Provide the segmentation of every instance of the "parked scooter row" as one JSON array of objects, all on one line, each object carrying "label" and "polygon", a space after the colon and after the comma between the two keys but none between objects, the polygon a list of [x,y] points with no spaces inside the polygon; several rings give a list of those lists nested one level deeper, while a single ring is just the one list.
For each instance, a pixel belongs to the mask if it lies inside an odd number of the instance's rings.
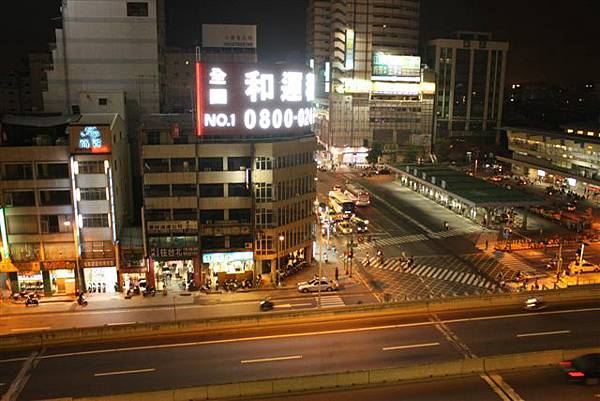
[{"label": "parked scooter row", "polygon": [[306,262],[301,262],[294,265],[289,266],[285,266],[280,269],[280,279],[283,279],[292,275],[300,271],[307,265]]}]

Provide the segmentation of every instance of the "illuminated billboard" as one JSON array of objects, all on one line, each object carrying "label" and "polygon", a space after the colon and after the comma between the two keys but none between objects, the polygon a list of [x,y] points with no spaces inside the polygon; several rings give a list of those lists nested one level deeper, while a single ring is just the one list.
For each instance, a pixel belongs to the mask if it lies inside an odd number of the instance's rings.
[{"label": "illuminated billboard", "polygon": [[246,251],[244,252],[226,252],[206,253],[202,255],[202,261],[204,264],[208,264],[210,270],[214,273],[225,273],[232,274],[241,273],[252,270],[254,266],[253,251]]},{"label": "illuminated billboard", "polygon": [[310,132],[315,118],[313,103],[315,96],[315,83],[314,74],[298,66],[251,64],[229,64],[217,63],[211,64],[197,63],[196,102],[197,135],[228,135],[285,134]]},{"label": "illuminated billboard", "polygon": [[74,153],[82,153],[101,154],[110,153],[111,147],[111,143],[110,141],[111,135],[109,126],[99,126],[91,125],[79,126],[73,125],[69,127],[70,133],[71,151]]},{"label": "illuminated billboard", "polygon": [[354,67],[354,48],[355,34],[353,29],[347,29],[345,39],[345,70],[352,70]]},{"label": "illuminated billboard", "polygon": [[202,24],[202,44],[203,48],[247,48],[256,49],[256,25],[210,24]]},{"label": "illuminated billboard", "polygon": [[391,55],[380,52],[378,52],[373,55],[372,70],[372,80],[406,82],[420,82],[420,73],[421,61],[419,56],[405,56]]}]

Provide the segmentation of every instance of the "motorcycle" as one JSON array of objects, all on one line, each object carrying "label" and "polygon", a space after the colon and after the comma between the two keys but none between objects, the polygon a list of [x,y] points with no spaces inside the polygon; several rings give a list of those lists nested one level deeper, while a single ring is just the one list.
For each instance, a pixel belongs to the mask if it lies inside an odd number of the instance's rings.
[{"label": "motorcycle", "polygon": [[144,290],[143,295],[144,297],[151,296],[153,296],[152,297],[156,295],[156,289],[153,287],[148,287]]},{"label": "motorcycle", "polygon": [[263,312],[272,310],[274,307],[274,305],[273,300],[272,302],[270,298],[265,298],[262,302],[261,300],[259,307],[260,307],[260,311],[264,311]]},{"label": "motorcycle", "polygon": [[545,309],[547,306],[545,302],[542,299],[538,298],[528,298],[525,302],[524,306],[525,310],[529,311],[533,311]]},{"label": "motorcycle", "polygon": [[81,294],[77,297],[77,301],[78,305],[83,306],[87,306],[88,302],[83,294]]},{"label": "motorcycle", "polygon": [[25,300],[25,305],[26,307],[31,305],[33,306],[37,306],[39,305],[39,301],[37,297],[33,294],[28,294]]}]

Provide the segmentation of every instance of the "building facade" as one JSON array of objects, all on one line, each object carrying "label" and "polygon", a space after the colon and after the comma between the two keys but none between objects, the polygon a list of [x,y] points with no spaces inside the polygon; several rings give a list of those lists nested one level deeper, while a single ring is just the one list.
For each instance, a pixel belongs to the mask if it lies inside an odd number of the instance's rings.
[{"label": "building facade", "polygon": [[307,57],[316,77],[317,111],[316,134],[334,157],[334,162],[364,163],[367,150],[374,142],[382,143],[392,155],[404,158],[407,153],[414,152],[425,155],[430,152],[433,100],[433,78],[422,72],[420,57],[416,57],[418,47],[420,2],[416,0],[385,0],[377,1],[355,0],[342,0],[320,1],[309,1],[307,13]]},{"label": "building facade", "polygon": [[599,200],[600,190],[600,125],[596,124],[579,124],[563,126],[560,130],[548,130],[512,127],[506,128],[507,132],[509,150],[513,153],[511,158],[497,157],[500,161],[511,164],[513,173],[525,177],[531,181],[544,183],[573,192],[595,201]]},{"label": "building facade", "polygon": [[435,129],[434,136],[471,135],[469,134],[501,128],[507,58],[509,46],[507,42],[492,41],[491,34],[474,32],[458,32],[456,38],[431,40],[428,44],[426,58],[429,66],[435,70],[437,91],[436,98]]},{"label": "building facade", "polygon": [[117,113],[109,114],[87,114],[70,117],[38,117],[4,116],[2,123],[2,140],[0,158],[2,177],[0,183],[3,224],[6,229],[3,235],[4,258],[12,263],[3,265],[3,272],[8,275],[12,291],[26,290],[54,294],[73,293],[76,288],[99,292],[115,292],[118,288],[119,259],[118,250],[119,234],[131,211],[128,146],[124,123]]},{"label": "building facade", "polygon": [[164,12],[164,0],[128,1],[101,0],[92,2],[83,0],[62,1],[62,27],[55,30],[56,41],[52,53],[53,70],[48,72],[48,91],[44,93],[44,105],[46,111],[70,114],[75,111],[90,112],[81,107],[79,101],[81,92],[89,93],[120,91],[126,93],[128,118],[134,118],[141,113],[159,112],[165,89],[163,51],[165,43]]},{"label": "building facade", "polygon": [[147,115],[142,123],[142,160],[144,172],[144,205],[145,227],[150,264],[158,283],[167,281],[167,275],[193,280],[197,283],[223,281],[229,278],[254,279],[260,274],[265,282],[277,280],[277,268],[289,263],[311,260],[313,235],[312,228],[313,219],[312,206],[316,195],[315,191],[314,136],[308,135],[252,140],[230,141],[198,138],[190,115]]}]

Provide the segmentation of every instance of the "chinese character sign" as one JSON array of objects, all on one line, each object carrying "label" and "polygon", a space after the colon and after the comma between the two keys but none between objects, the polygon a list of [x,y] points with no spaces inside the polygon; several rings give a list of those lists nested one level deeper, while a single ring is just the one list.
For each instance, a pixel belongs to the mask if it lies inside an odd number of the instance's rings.
[{"label": "chinese character sign", "polygon": [[202,64],[200,81],[202,110],[198,111],[199,125],[205,135],[271,135],[310,132],[314,123],[315,76],[300,66],[251,64]]},{"label": "chinese character sign", "polygon": [[110,138],[106,127],[90,126],[71,126],[70,131],[72,151],[79,153],[108,153],[110,150]]}]

